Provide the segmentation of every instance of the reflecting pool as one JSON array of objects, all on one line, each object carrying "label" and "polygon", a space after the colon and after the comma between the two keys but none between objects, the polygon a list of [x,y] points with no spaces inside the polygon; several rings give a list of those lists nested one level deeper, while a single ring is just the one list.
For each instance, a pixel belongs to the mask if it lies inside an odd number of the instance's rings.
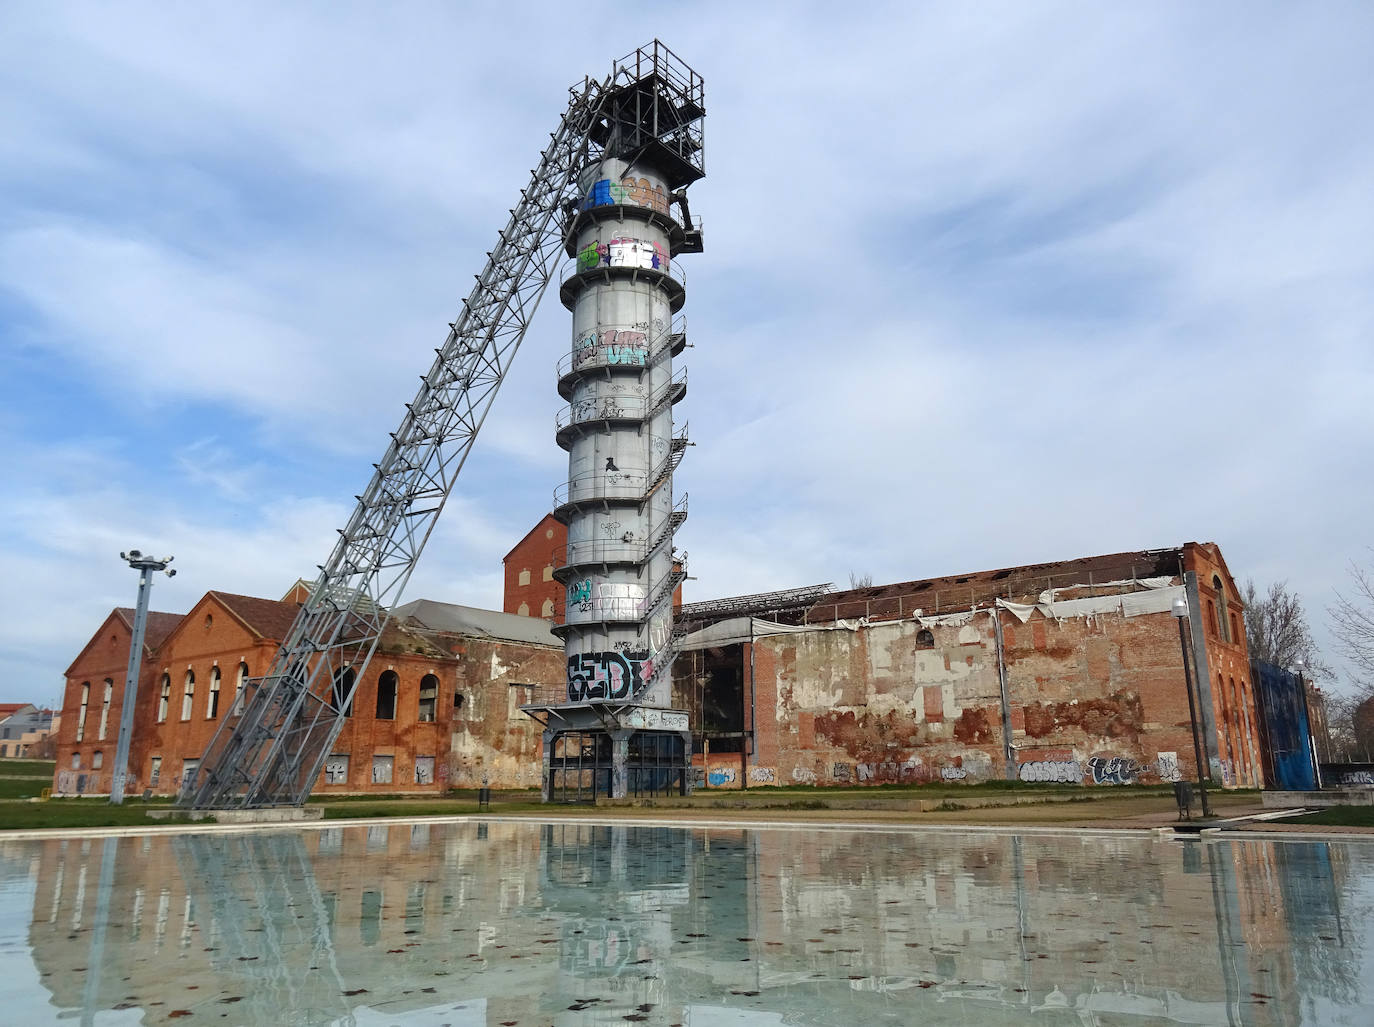
[{"label": "reflecting pool", "polygon": [[1047,834],[653,827],[573,822],[467,821],[223,834],[0,842],[0,1022],[20,1024],[421,1024],[496,1027],[641,1023],[698,1027],[901,1024],[1374,1024],[1374,844],[1250,840],[1187,842],[1134,835]]}]

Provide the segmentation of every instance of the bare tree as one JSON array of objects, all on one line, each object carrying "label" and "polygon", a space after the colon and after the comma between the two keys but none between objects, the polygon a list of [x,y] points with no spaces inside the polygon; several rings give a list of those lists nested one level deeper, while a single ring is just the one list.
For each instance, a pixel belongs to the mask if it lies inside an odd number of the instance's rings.
[{"label": "bare tree", "polygon": [[1328,611],[1332,621],[1332,630],[1338,641],[1340,652],[1350,664],[1355,685],[1366,695],[1374,695],[1374,572],[1352,561],[1349,568],[1352,584],[1346,592],[1337,592],[1337,601]]},{"label": "bare tree", "polygon": [[863,574],[861,575],[854,571],[849,571],[849,578],[850,588],[854,589],[872,587],[873,583],[873,578],[872,574]]},{"label": "bare tree", "polygon": [[1299,658],[1304,662],[1304,676],[1317,679],[1333,677],[1333,671],[1320,657],[1310,632],[1301,598],[1289,590],[1285,580],[1271,584],[1262,595],[1252,579],[1247,579],[1241,589],[1241,597],[1245,606],[1244,615],[1247,644],[1251,657],[1282,667],[1293,667]]}]

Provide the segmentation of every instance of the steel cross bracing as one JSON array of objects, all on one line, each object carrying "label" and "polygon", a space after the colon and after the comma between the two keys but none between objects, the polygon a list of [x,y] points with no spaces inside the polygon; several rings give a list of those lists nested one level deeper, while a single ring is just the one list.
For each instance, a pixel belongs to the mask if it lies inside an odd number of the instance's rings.
[{"label": "steel cross bracing", "polygon": [[389,608],[397,604],[565,247],[561,217],[565,203],[575,198],[575,175],[601,152],[591,133],[614,76],[575,87],[568,107],[475,285],[384,455],[275,658],[269,674],[250,682],[242,715],[225,718],[206,751],[186,803],[198,809],[302,804],[309,795],[386,625]]}]

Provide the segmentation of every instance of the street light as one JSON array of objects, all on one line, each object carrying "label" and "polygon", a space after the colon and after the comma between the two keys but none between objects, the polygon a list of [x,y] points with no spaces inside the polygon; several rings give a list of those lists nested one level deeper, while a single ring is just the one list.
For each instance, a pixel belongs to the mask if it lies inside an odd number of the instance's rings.
[{"label": "street light", "polygon": [[1211,817],[1213,814],[1209,804],[1203,767],[1203,757],[1197,722],[1197,717],[1185,624],[1189,613],[1186,601],[1181,597],[1174,600],[1172,604],[1172,614],[1178,622],[1181,647],[1190,715],[1190,718],[1203,817]]},{"label": "street light", "polygon": [[119,553],[120,557],[141,573],[123,695],[121,715],[114,769],[112,775],[110,803],[118,805],[123,803],[138,682],[153,572],[164,571],[169,578],[175,576],[176,570],[167,568],[174,558],[170,556],[161,559],[145,556],[137,549]]},{"label": "street light", "polygon": [[1306,664],[1301,656],[1294,659],[1294,667],[1298,677],[1299,688],[1306,722],[1309,751],[1309,758],[1314,774],[1314,780],[1318,790],[1323,787],[1321,778],[1320,767],[1315,744],[1315,736],[1308,697],[1303,672]]}]

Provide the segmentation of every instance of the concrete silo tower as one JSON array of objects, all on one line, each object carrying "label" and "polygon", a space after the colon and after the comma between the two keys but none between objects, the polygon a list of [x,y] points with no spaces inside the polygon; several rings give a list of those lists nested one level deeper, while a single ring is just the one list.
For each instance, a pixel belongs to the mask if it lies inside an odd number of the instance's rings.
[{"label": "concrete silo tower", "polygon": [[673,410],[687,390],[686,373],[672,364],[687,342],[679,313],[686,297],[680,256],[702,250],[701,233],[689,215],[685,189],[704,174],[702,135],[704,92],[701,78],[657,41],[621,61],[592,137],[601,150],[580,178],[580,199],[569,208],[568,265],[562,277],[559,296],[574,318],[571,351],[558,366],[558,391],[569,403],[557,416],[556,441],[569,455],[568,481],[556,491],[554,515],[568,526],[567,550],[555,555],[555,576],[567,589],[554,630],[564,639],[568,670],[566,700],[545,708],[545,798],[594,794],[615,796],[689,790],[690,738],[685,712],[671,710],[673,596],[686,574],[674,553],[673,534],[686,518],[686,496],[675,502],[672,476],[687,446],[685,427],[675,433]]}]

